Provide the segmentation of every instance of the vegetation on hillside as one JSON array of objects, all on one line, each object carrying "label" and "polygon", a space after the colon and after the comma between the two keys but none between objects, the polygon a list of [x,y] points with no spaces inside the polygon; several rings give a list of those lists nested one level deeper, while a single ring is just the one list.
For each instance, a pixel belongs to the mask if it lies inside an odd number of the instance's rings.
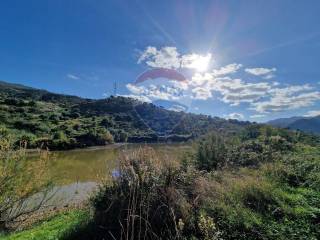
[{"label": "vegetation on hillside", "polygon": [[17,147],[22,140],[28,143],[27,148],[46,147],[52,150],[57,149],[67,149],[97,145],[103,145],[114,142],[146,142],[171,141],[185,141],[206,133],[211,130],[230,132],[237,132],[249,123],[210,117],[205,115],[197,115],[171,111],[146,103],[142,103],[133,99],[121,97],[112,97],[100,100],[85,99],[78,97],[51,93],[44,90],[40,90],[17,85],[0,82],[0,124],[8,130],[15,138]]}]

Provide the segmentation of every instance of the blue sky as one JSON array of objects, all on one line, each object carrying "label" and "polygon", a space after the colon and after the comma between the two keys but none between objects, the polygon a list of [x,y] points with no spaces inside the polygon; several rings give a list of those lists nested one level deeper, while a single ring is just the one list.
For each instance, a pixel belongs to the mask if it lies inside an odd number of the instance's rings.
[{"label": "blue sky", "polygon": [[[142,98],[147,101],[167,100],[187,107],[188,111],[253,121],[264,121],[275,118],[297,115],[311,115],[320,114],[320,2],[316,0],[304,1],[260,1],[256,0],[236,1],[166,1],[64,0],[5,0],[0,2],[0,80],[23,84],[56,92],[76,95],[92,98],[100,98],[112,94],[114,81],[118,86],[117,94]],[[141,84],[134,83],[138,76],[145,71],[161,67],[173,69],[187,77],[185,82],[163,79],[148,80]]]}]

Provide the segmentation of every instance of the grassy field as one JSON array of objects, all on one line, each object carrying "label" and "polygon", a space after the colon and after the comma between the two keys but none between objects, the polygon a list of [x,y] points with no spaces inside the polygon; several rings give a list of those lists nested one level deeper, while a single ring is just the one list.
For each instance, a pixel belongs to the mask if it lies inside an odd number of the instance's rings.
[{"label": "grassy field", "polygon": [[65,239],[75,231],[79,229],[85,223],[88,218],[88,212],[81,210],[74,210],[69,212],[57,215],[38,224],[29,229],[7,235],[0,235],[0,240],[33,240],[37,239],[46,240],[61,239]]}]

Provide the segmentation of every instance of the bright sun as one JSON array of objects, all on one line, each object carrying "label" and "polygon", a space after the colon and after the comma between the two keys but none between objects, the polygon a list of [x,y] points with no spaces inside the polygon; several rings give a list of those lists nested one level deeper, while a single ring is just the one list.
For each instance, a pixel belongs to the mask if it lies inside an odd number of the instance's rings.
[{"label": "bright sun", "polygon": [[208,54],[203,56],[199,55],[195,58],[193,60],[190,64],[189,67],[194,69],[199,72],[203,72],[207,70],[208,69],[211,58],[212,57],[210,53]]}]

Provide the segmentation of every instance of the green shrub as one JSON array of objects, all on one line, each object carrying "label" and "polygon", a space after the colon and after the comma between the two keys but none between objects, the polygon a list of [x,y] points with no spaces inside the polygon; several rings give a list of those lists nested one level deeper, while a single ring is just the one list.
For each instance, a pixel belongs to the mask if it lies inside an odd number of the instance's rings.
[{"label": "green shrub", "polygon": [[215,133],[212,133],[199,143],[198,148],[196,151],[196,161],[195,163],[198,169],[203,170],[207,170],[207,171],[219,169],[217,168],[222,167],[227,163],[227,149],[226,142],[225,138],[221,137],[221,136]]}]

